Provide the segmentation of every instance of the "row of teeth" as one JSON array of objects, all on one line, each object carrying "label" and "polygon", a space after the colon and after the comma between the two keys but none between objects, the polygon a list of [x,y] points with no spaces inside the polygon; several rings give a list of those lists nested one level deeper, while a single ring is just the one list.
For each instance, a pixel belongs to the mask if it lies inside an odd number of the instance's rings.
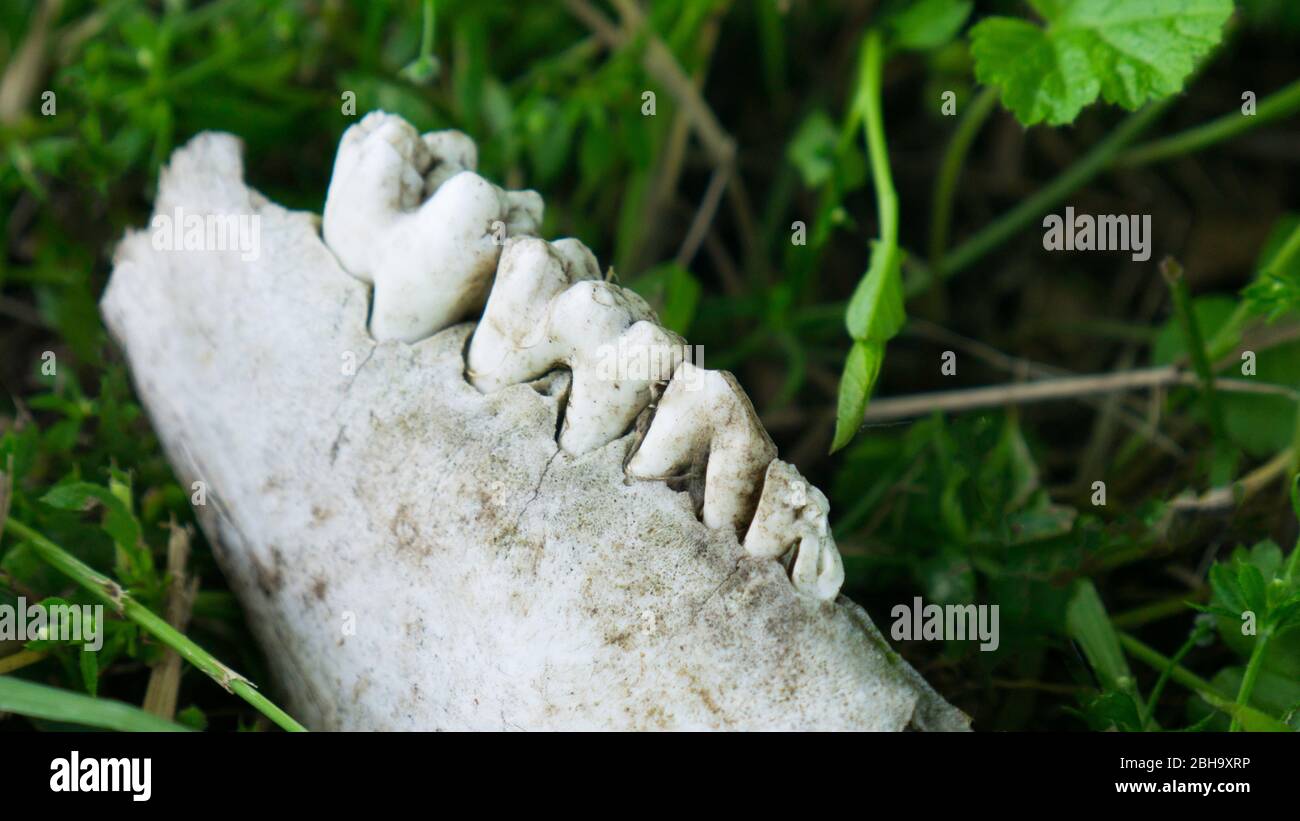
[{"label": "row of teeth", "polygon": [[452,130],[421,135],[401,117],[375,111],[347,130],[340,144],[323,214],[323,236],[346,271],[374,286],[369,331],[377,341],[415,342],[483,311],[468,348],[466,377],[484,394],[538,378],[561,366],[573,376],[558,444],[575,456],[607,445],[638,425],[648,408],[654,413],[625,472],[635,480],[685,480],[693,491],[702,487],[701,518],[707,527],[743,533],[742,545],[749,555],[783,562],[797,591],[821,600],[834,600],[844,579],[842,562],[829,529],[827,498],[782,460],[745,394],[730,373],[700,368],[687,360],[684,340],[660,326],[653,311],[638,295],[604,279],[593,253],[576,238],[548,242],[537,237],[542,219],[543,199],[534,191],[504,191],[476,174],[477,149],[470,137]]}]

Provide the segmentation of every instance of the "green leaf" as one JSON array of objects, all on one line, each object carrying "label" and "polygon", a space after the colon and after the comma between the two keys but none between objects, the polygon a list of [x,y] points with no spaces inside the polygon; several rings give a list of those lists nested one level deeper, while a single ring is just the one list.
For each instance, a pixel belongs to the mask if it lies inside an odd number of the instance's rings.
[{"label": "green leaf", "polygon": [[854,291],[846,313],[846,326],[853,339],[884,343],[899,332],[906,320],[900,270],[901,259],[897,249],[880,242],[874,242],[868,271]]},{"label": "green leaf", "polygon": [[831,452],[835,452],[847,445],[861,425],[872,387],[877,378],[884,354],[884,344],[865,341],[855,341],[850,351],[840,383],[836,427]]},{"label": "green leaf", "polygon": [[806,187],[816,188],[831,179],[836,169],[836,157],[839,138],[838,131],[828,115],[820,109],[814,111],[805,118],[788,145],[786,156],[799,172]]},{"label": "green leaf", "polygon": [[1236,567],[1238,581],[1245,604],[1262,619],[1267,611],[1267,604],[1263,577],[1258,568],[1250,564],[1241,563]]},{"label": "green leaf", "polygon": [[1277,719],[1251,706],[1238,704],[1232,701],[1205,690],[1197,690],[1198,695],[1209,704],[1226,713],[1241,724],[1242,728],[1249,732],[1291,732],[1291,728]]},{"label": "green leaf", "polygon": [[1221,41],[1223,25],[1233,11],[1232,0],[1030,0],[1047,25],[1043,26],[1015,18],[989,17],[971,30],[971,49],[978,81],[1000,88],[1002,102],[1025,126],[1044,121],[1056,125],[1072,122],[1081,110],[1099,97],[1133,111],[1147,102],[1178,93],[1199,59]]},{"label": "green leaf", "polygon": [[150,714],[132,705],[114,700],[96,698],[7,676],[0,676],[0,710],[42,719],[126,732],[164,732],[187,731],[185,727]]},{"label": "green leaf", "polygon": [[1238,617],[1245,611],[1250,609],[1243,594],[1238,578],[1229,565],[1222,563],[1216,563],[1210,568],[1209,579],[1215,602],[1233,614]]},{"label": "green leaf", "polygon": [[1085,708],[1085,715],[1091,728],[1098,731],[1106,731],[1115,730],[1129,732],[1138,732],[1142,730],[1142,723],[1139,706],[1134,698],[1128,693],[1114,692],[1106,692],[1088,702]]},{"label": "green leaf", "polygon": [[861,425],[870,394],[879,374],[884,355],[885,343],[900,330],[906,319],[897,248],[878,242],[873,244],[870,268],[853,293],[846,315],[846,325],[855,342],[847,360],[840,385],[835,436],[831,448],[832,453],[846,445]]},{"label": "green leaf", "polygon": [[898,12],[890,16],[887,23],[891,43],[905,49],[916,50],[929,50],[946,44],[956,36],[968,17],[973,7],[971,0],[915,0],[908,3]]},{"label": "green leaf", "polygon": [[1280,634],[1300,625],[1300,595],[1295,595],[1285,600],[1270,612],[1269,621],[1276,633]]},{"label": "green leaf", "polygon": [[117,548],[115,572],[130,586],[147,585],[156,582],[152,557],[144,541],[142,527],[130,508],[131,492],[123,474],[113,474],[108,488],[88,482],[68,482],[54,487],[41,498],[42,503],[62,510],[85,511],[99,504],[105,511],[101,527],[113,540]]},{"label": "green leaf", "polygon": [[1293,214],[1286,214],[1275,223],[1265,243],[1258,265],[1259,270],[1256,279],[1242,291],[1243,303],[1251,316],[1267,316],[1267,321],[1272,322],[1286,314],[1300,310],[1300,218]]},{"label": "green leaf", "polygon": [[1079,644],[1106,690],[1134,695],[1136,691],[1134,680],[1123,653],[1118,639],[1104,607],[1091,581],[1086,579],[1076,582],[1066,613],[1067,631]]},{"label": "green leaf", "polygon": [[207,730],[208,722],[205,713],[195,705],[191,705],[179,711],[176,715],[177,722],[183,725],[199,731]]}]

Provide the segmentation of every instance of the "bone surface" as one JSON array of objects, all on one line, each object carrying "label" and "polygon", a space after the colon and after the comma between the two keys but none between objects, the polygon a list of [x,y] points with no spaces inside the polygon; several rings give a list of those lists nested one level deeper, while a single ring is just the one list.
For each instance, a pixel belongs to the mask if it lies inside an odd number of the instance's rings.
[{"label": "bone surface", "polygon": [[[257,216],[261,233],[260,256],[244,261],[238,251],[159,251],[142,230],[122,241],[101,307],[181,483],[204,482],[208,503],[195,511],[272,667],[275,687],[301,721],[316,729],[966,729],[969,722],[890,649],[864,611],[848,599],[809,595],[829,573],[818,529],[826,511],[819,493],[799,503],[790,473],[770,466],[776,454],[734,378],[683,363],[662,397],[631,463],[642,476],[664,474],[707,457],[704,521],[697,519],[690,495],[657,480],[630,480],[623,470],[638,437],[616,431],[607,445],[570,451],[557,443],[557,424],[582,368],[521,382],[543,366],[522,366],[485,392],[468,381],[465,353],[474,325],[460,324],[421,339],[419,326],[454,322],[478,300],[497,258],[463,208],[431,209],[463,177],[475,220],[511,213],[493,186],[465,169],[444,177],[439,167],[472,165],[472,146],[454,137],[418,140],[387,132],[376,159],[340,157],[326,210],[327,248],[314,215],[284,210],[243,185],[240,143],[229,135],[203,134],[175,153],[161,180],[155,212]],[[413,291],[436,274],[438,320],[378,322],[385,281]],[[557,243],[564,281],[541,278],[539,288],[599,284],[576,245]],[[373,256],[350,231],[369,222],[382,232],[409,218],[404,247]],[[792,580],[773,552],[797,544]],[[369,290],[363,278],[376,283],[374,336],[368,332]],[[518,329],[506,328],[500,349],[509,351]],[[349,230],[329,231],[332,212]],[[378,128],[347,140],[380,139]],[[771,500],[760,496],[775,469]]]}]

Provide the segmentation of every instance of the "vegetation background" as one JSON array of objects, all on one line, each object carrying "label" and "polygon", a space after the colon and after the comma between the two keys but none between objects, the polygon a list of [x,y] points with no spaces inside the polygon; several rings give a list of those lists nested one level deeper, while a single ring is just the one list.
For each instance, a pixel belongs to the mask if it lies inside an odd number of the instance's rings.
[{"label": "vegetation background", "polygon": [[[424,130],[458,127],[478,140],[482,173],[510,187],[533,187],[547,198],[545,236],[576,235],[704,352],[706,366],[736,371],[786,457],[829,493],[850,595],[887,631],[899,602],[999,604],[1001,646],[985,654],[972,642],[896,641],[899,651],[982,729],[1297,729],[1300,719],[1300,605],[1295,488],[1300,352],[1300,83],[1300,3],[1152,0],[1160,35],[1115,63],[1061,76],[1030,43],[1012,49],[1015,18],[1066,43],[1066,16],[1118,5],[1085,0],[1019,2],[727,0],[488,2],[484,0],[11,0],[0,5],[0,530],[0,601],[96,602],[92,571],[66,562],[71,555],[120,583],[140,609],[107,618],[105,648],[94,654],[73,641],[0,642],[1,729],[151,726],[143,713],[215,731],[289,726],[267,704],[234,698],[209,676],[167,657],[181,643],[142,614],[164,614],[212,655],[266,686],[264,666],[132,390],[128,375],[95,310],[119,237],[147,223],[159,168],[174,148],[206,128],[242,136],[250,182],[279,203],[319,212],[340,133],[370,109],[388,109]],[[1040,218],[1070,205],[1083,214],[1152,214],[1155,255],[1145,263],[1121,253],[1045,253]],[[910,419],[878,419],[849,439],[872,382],[876,397],[1007,387],[997,404]],[[1097,374],[1104,390],[1032,404],[1016,401],[1018,383]],[[1126,373],[1163,366],[1157,387],[1118,391]],[[178,577],[198,587],[188,614],[176,611]],[[1240,348],[1257,354],[1257,374],[1240,375]],[[1259,98],[1255,116],[1241,114],[1245,91]],[[1242,635],[1242,611],[1258,618],[1255,635]],[[943,352],[956,353],[956,374],[941,373]],[[854,310],[865,305],[873,319],[854,329]],[[345,91],[355,94],[355,116],[342,113]],[[1093,79],[1106,99],[1086,106]]]}]

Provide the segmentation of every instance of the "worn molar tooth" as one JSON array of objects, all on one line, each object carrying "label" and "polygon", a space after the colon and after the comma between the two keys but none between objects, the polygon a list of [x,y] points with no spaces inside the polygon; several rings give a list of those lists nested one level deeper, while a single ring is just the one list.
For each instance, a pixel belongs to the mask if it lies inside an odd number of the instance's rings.
[{"label": "worn molar tooth", "polygon": [[364,281],[373,282],[372,249],[374,236],[382,233],[398,212],[418,205],[424,187],[418,162],[428,157],[413,127],[400,118],[380,112],[373,112],[346,130],[341,140],[323,215],[323,232],[326,240],[345,269]]},{"label": "worn molar tooth", "polygon": [[564,263],[571,251],[561,252],[559,244],[533,238],[517,238],[508,241],[502,253],[495,281],[482,317],[472,337],[467,356],[467,369],[470,380],[480,391],[491,392],[533,378],[551,367],[557,355],[557,348],[550,339],[548,320],[552,300],[572,284],[583,269]]},{"label": "worn molar tooth", "polygon": [[584,243],[574,238],[561,238],[550,243],[551,250],[557,253],[570,281],[574,282],[587,279],[602,279],[601,272],[596,257]]},{"label": "worn molar tooth", "polygon": [[557,366],[567,366],[572,371],[572,384],[559,439],[562,449],[578,455],[602,446],[622,435],[651,400],[655,385],[668,379],[685,354],[682,339],[657,325],[652,311],[638,295],[600,279],[595,257],[579,240],[565,239],[551,243],[531,238],[512,239],[503,252],[495,284],[466,356],[469,381],[486,393],[538,377]]},{"label": "worn molar tooth", "polygon": [[742,543],[748,555],[763,558],[776,558],[791,554],[791,579],[797,590],[820,600],[832,600],[837,596],[844,579],[843,563],[828,525],[829,504],[823,493],[805,480],[795,467],[778,459],[773,459],[766,471],[763,489],[755,514]]},{"label": "worn molar tooth", "polygon": [[[619,437],[631,427],[636,418],[652,401],[657,385],[667,381],[684,357],[684,340],[651,320],[642,319],[633,323],[616,337],[598,345],[592,350],[588,342],[575,349],[570,359],[574,379],[560,435],[560,444],[567,451],[579,454],[600,447]],[[579,304],[588,289],[594,297],[610,290],[626,293],[616,286],[602,282],[583,282],[565,294],[576,293],[567,305],[561,300],[556,313],[557,320],[564,321],[566,306]],[[614,310],[607,315],[618,316]]]},{"label": "worn molar tooth", "polygon": [[459,321],[483,304],[505,237],[536,233],[542,218],[542,199],[534,191],[506,192],[474,173],[477,152],[469,138],[457,132],[435,132],[422,138],[409,123],[396,116],[376,111],[348,130],[341,141],[324,209],[322,235],[346,271],[375,286],[370,328],[375,339],[414,342]]},{"label": "worn molar tooth", "polygon": [[544,202],[540,194],[532,190],[510,191],[499,189],[505,196],[505,220],[506,236],[530,236],[540,233],[544,212]]},{"label": "worn molar tooth", "polygon": [[[462,171],[477,172],[477,148],[472,139],[456,129],[425,133],[421,139],[430,158],[427,171],[424,176],[423,190],[425,198],[431,197],[441,185]],[[505,206],[504,222],[507,236],[535,235],[539,232],[543,218],[544,206],[542,197],[533,190],[503,191]]]},{"label": "worn molar tooth", "polygon": [[442,130],[422,135],[421,140],[431,159],[428,170],[424,175],[423,191],[426,198],[451,177],[462,171],[477,171],[477,147],[469,136],[457,130]]},{"label": "worn molar tooth", "polygon": [[730,372],[703,369],[689,362],[680,364],[659,402],[648,430],[637,451],[627,465],[627,472],[636,479],[661,479],[704,468],[702,519],[707,527],[740,529],[749,519],[758,500],[760,478],[776,455],[776,448],[758,418],[749,399]]}]

